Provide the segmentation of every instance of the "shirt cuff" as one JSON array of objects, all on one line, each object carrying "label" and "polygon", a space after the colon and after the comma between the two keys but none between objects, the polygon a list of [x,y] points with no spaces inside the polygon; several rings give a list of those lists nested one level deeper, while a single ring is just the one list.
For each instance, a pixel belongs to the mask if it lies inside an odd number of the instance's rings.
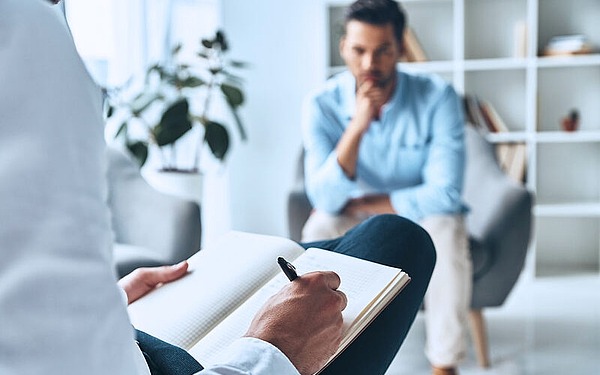
[{"label": "shirt cuff", "polygon": [[441,197],[441,194],[433,194],[429,191],[420,187],[413,187],[395,191],[390,194],[391,203],[397,214],[405,217],[413,221],[418,222],[427,217],[434,215],[451,215],[464,214],[469,211],[467,206],[460,201],[460,194],[456,200],[452,200],[450,196],[446,198]]},{"label": "shirt cuff", "polygon": [[269,343],[259,339],[248,337],[244,337],[235,341],[219,356],[214,365],[208,366],[198,374],[237,374],[270,375],[274,374],[283,375],[300,375],[298,371],[284,354],[276,347]]},{"label": "shirt cuff", "polygon": [[119,292],[120,290],[122,300],[125,306],[128,306],[129,300],[128,302],[128,297],[126,292],[122,287],[118,286]]},{"label": "shirt cuff", "polygon": [[362,195],[361,191],[356,180],[349,179],[338,162],[336,153],[332,152],[326,160],[319,172],[319,176],[318,181],[312,182],[313,186],[321,186],[316,189],[309,189],[309,196],[316,209],[322,210],[331,214],[337,214],[342,210],[349,199]]}]

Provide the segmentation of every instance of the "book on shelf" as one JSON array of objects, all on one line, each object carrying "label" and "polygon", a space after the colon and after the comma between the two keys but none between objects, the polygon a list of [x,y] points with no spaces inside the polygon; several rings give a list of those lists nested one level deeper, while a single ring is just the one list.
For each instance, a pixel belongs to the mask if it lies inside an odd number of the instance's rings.
[{"label": "book on shelf", "polygon": [[565,35],[555,36],[551,38],[544,48],[543,55],[548,56],[574,55],[594,53],[594,48],[586,36],[582,34],[575,34],[573,35]]},{"label": "book on shelf", "polygon": [[487,132],[497,133],[500,132],[509,132],[510,130],[502,118],[490,102],[475,95],[469,94],[465,94],[463,101],[467,120],[478,128]]},{"label": "book on shelf", "polygon": [[527,48],[528,44],[527,43],[528,33],[527,24],[525,20],[516,21],[513,32],[514,42],[514,47],[513,56],[516,58],[523,58],[527,57]]},{"label": "book on shelf", "polygon": [[[491,103],[487,100],[483,99],[471,94],[465,94],[463,101],[467,121],[484,133],[497,133],[510,132],[509,128]],[[524,182],[527,161],[526,158],[526,145],[523,143],[505,142],[495,143],[496,155],[500,168],[508,175],[519,182]]]},{"label": "book on shelf", "polygon": [[400,61],[407,62],[424,62],[428,60],[427,56],[416,35],[413,29],[406,26],[404,34],[404,50]]},{"label": "book on shelf", "polygon": [[232,231],[218,241],[198,252],[189,259],[189,273],[181,279],[161,286],[128,307],[131,322],[137,328],[174,345],[184,348],[202,364],[207,365],[215,362],[220,352],[235,340],[244,335],[256,313],[269,298],[289,282],[275,261],[281,256],[292,262],[300,274],[318,270],[330,270],[339,274],[341,281],[340,290],[347,294],[348,304],[343,312],[344,328],[342,343],[325,367],[347,347],[403,289],[410,280],[409,276],[399,269],[317,248],[305,250],[295,242],[285,238]]},{"label": "book on shelf", "polygon": [[480,110],[488,128],[493,132],[509,132],[510,130],[496,110],[490,102],[484,99],[477,99]]},{"label": "book on shelf", "polygon": [[463,103],[467,120],[470,123],[478,129],[482,131],[486,132],[490,131],[488,127],[478,102],[478,98],[474,95],[469,94],[465,94],[463,99]]},{"label": "book on shelf", "polygon": [[510,163],[505,170],[507,174],[511,177],[517,182],[521,183],[524,182],[527,162],[527,148],[525,143],[515,143],[511,145],[512,147],[512,157]]},{"label": "book on shelf", "polygon": [[499,143],[495,145],[496,157],[501,169],[507,174],[510,169],[514,154],[514,145],[510,143]]}]

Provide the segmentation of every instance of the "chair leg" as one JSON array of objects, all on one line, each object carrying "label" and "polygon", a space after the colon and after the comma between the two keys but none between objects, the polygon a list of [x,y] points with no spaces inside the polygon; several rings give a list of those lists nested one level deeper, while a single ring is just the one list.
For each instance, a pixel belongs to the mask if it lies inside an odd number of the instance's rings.
[{"label": "chair leg", "polygon": [[480,366],[487,369],[490,365],[488,347],[488,342],[486,330],[485,320],[481,309],[471,310],[469,316],[470,320],[471,332],[475,347],[477,359]]}]

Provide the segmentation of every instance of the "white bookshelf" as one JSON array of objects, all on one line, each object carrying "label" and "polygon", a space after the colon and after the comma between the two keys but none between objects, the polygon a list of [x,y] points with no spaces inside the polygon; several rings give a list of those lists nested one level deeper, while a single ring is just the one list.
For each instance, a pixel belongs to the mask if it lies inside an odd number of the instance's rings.
[{"label": "white bookshelf", "polygon": [[[492,103],[511,131],[507,133],[490,134],[488,138],[492,143],[521,142],[526,143],[528,159],[526,185],[535,192],[534,233],[527,267],[535,276],[588,272],[600,273],[600,53],[562,57],[542,57],[541,51],[550,38],[557,35],[584,34],[596,48],[600,48],[600,0],[403,0],[402,4],[408,15],[408,23],[413,29],[429,60],[422,63],[402,63],[403,69],[437,73],[453,84],[459,93],[476,94]],[[580,112],[579,130],[573,132],[561,131],[560,121],[572,108]],[[328,1],[329,25],[341,23],[344,8],[350,1]],[[330,74],[342,70],[341,61],[337,55],[337,35],[329,35]],[[526,29],[526,39],[517,38],[517,31],[524,24]]]}]

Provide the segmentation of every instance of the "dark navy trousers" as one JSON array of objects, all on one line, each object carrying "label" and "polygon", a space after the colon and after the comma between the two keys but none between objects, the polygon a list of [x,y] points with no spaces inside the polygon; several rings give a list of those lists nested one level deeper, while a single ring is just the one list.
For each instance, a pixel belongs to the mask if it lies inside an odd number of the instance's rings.
[{"label": "dark navy trousers", "polygon": [[[367,328],[323,373],[327,375],[371,375],[384,374],[404,340],[419,310],[435,264],[435,251],[434,246],[427,232],[415,223],[396,215],[380,215],[368,219],[349,231],[346,235],[337,239],[300,244],[305,248],[316,247],[403,269],[410,275],[411,281],[407,286]],[[151,369],[153,375],[189,375],[201,370],[202,366],[183,350],[172,346],[142,332],[138,332],[138,340]]]}]

